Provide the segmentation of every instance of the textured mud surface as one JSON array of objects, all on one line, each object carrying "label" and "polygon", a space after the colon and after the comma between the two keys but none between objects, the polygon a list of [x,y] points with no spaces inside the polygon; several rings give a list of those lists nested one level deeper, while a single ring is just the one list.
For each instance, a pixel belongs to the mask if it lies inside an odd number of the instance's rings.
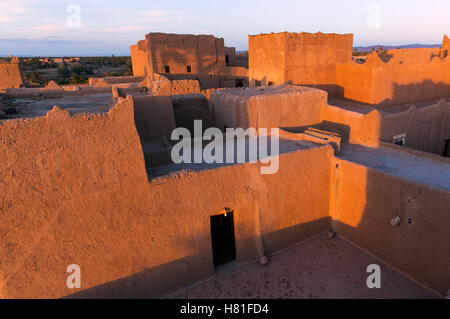
[{"label": "textured mud surface", "polygon": [[[254,263],[241,266],[237,265],[230,265],[218,270],[214,276],[208,280],[187,289],[176,296],[180,298],[264,298],[391,298],[435,298],[436,296],[397,272],[388,267],[342,239],[329,240],[327,236],[321,236],[308,242],[290,248],[277,255],[270,257],[270,264],[264,267]],[[381,289],[367,289],[366,280],[370,274],[366,272],[367,266],[371,264],[378,264],[381,268]]]}]

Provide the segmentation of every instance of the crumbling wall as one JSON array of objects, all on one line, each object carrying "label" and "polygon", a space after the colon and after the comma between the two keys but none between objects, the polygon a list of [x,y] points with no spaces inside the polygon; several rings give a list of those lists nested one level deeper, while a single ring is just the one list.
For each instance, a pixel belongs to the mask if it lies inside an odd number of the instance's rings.
[{"label": "crumbling wall", "polygon": [[195,94],[200,93],[200,86],[198,81],[194,80],[174,80],[176,81],[171,81],[171,95],[184,95]]},{"label": "crumbling wall", "polygon": [[153,67],[146,51],[146,41],[141,39],[137,44],[130,47],[133,72],[133,76],[143,76],[145,77],[152,76],[153,72]]},{"label": "crumbling wall", "polygon": [[[146,34],[145,45],[145,52],[142,42],[131,48],[132,60],[137,62],[135,75],[148,75],[143,70],[146,64],[138,61],[145,60],[144,53],[151,65],[148,69],[155,73],[186,74],[184,75],[194,74],[198,75],[201,83],[207,87],[214,87],[219,85],[217,76],[219,75],[225,66],[224,49],[224,44],[223,39],[218,39],[213,36],[201,35],[197,36],[193,35],[186,35],[155,33]],[[170,70],[165,70],[167,66]]]},{"label": "crumbling wall", "polygon": [[[131,51],[134,75],[139,75],[151,77],[154,81],[154,74],[164,74],[172,80],[191,79],[198,80],[203,89],[222,87],[221,81],[222,77],[231,76],[236,72],[238,77],[245,76],[245,71],[236,66],[237,70],[228,70],[225,61],[225,51],[224,40],[210,35],[189,35],[154,33],[146,34],[146,39],[131,47]],[[227,52],[231,49],[227,48]]]},{"label": "crumbling wall", "polygon": [[13,57],[10,63],[0,63],[0,89],[15,88],[20,88],[23,84],[23,83],[19,67],[19,62],[17,58]]},{"label": "crumbling wall", "polygon": [[443,43],[441,49],[441,57],[442,59],[447,57],[449,56],[450,48],[450,38],[449,40],[448,36],[444,35]]},{"label": "crumbling wall", "polygon": [[111,87],[112,85],[129,84],[136,84],[136,85],[140,83],[146,79],[144,76],[120,76],[118,77],[113,77],[89,78],[89,85],[96,87]]},{"label": "crumbling wall", "polygon": [[[341,159],[336,158],[333,166],[336,168],[333,184],[337,186],[334,197],[333,220],[333,229],[341,236],[349,240],[409,276],[443,295],[447,293],[450,282],[448,271],[450,267],[450,259],[449,250],[450,236],[448,229],[450,218],[448,211],[450,204],[450,193],[442,190],[409,181],[383,172]],[[397,214],[401,216],[403,222],[397,227],[391,226],[390,222]]]},{"label": "crumbling wall", "polygon": [[438,48],[413,48],[409,49],[390,49],[380,54],[380,58],[385,62],[393,61],[397,63],[407,62],[410,63],[428,63],[435,57],[440,57],[441,50]]},{"label": "crumbling wall", "polygon": [[365,63],[361,64],[349,61],[338,65],[337,78],[337,84],[340,88],[340,96],[352,100],[372,105],[383,106],[391,106],[420,101],[433,100],[450,96],[450,58],[441,59],[437,55],[427,62],[417,57],[408,59],[408,55],[403,55],[404,59],[394,57],[386,63],[375,52],[370,55]]}]

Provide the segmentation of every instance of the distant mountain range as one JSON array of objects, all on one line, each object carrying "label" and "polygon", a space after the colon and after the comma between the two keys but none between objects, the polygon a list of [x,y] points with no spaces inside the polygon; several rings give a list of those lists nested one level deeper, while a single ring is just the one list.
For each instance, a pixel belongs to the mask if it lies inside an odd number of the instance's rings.
[{"label": "distant mountain range", "polygon": [[357,47],[353,48],[356,49],[361,52],[364,52],[375,50],[381,47],[386,50],[389,49],[404,49],[423,48],[441,48],[441,44],[433,44],[429,45],[425,44],[410,44],[408,45],[393,46],[381,45],[376,45],[364,47]]}]

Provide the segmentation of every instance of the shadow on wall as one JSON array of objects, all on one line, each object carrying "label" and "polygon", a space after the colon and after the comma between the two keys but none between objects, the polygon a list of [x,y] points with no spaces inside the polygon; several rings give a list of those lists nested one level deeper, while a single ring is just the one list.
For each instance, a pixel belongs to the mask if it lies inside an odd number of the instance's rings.
[{"label": "shadow on wall", "polygon": [[388,82],[366,88],[362,87],[357,90],[359,93],[356,95],[349,95],[348,91],[345,87],[339,86],[336,87],[336,97],[345,99],[354,102],[368,106],[377,107],[385,107],[396,106],[409,103],[429,101],[450,97],[450,84],[439,82],[437,83],[428,79],[420,83],[403,84],[393,83],[390,86]]},{"label": "shadow on wall", "polygon": [[[214,271],[212,252],[212,246],[210,243],[210,250],[201,252],[201,253],[176,260],[138,273],[133,275],[100,285],[86,289],[76,293],[63,297],[69,299],[102,299],[117,298],[121,299],[138,298],[159,298],[166,294],[183,287],[189,284],[210,277]],[[243,257],[243,261],[255,260],[260,257],[254,254],[258,254],[257,243],[261,241],[266,253],[273,253],[326,231],[331,228],[331,217],[327,217],[283,229],[258,237],[251,237],[238,240],[236,244],[237,252],[237,260],[239,263],[239,256]],[[209,228],[203,230],[210,236]]]},{"label": "shadow on wall", "polygon": [[427,79],[421,83],[413,83],[405,85],[394,83],[392,84],[392,88],[393,94],[392,99],[385,100],[379,105],[382,106],[400,105],[398,104],[417,102],[435,100],[442,98],[450,97],[450,84],[441,82],[437,83],[431,80]]},{"label": "shadow on wall", "polygon": [[86,289],[74,294],[64,297],[70,299],[132,299],[159,298],[164,294],[189,284],[206,278],[213,273],[212,257],[211,252],[207,251],[200,254],[183,258],[140,272],[136,274],[101,285]]},{"label": "shadow on wall", "polygon": [[[450,286],[449,270],[450,266],[450,235],[447,228],[450,223],[450,216],[447,211],[450,206],[450,193],[409,181],[384,173],[382,159],[377,170],[343,160],[336,159],[334,206],[332,210],[333,218],[333,229],[340,235],[424,285],[432,289],[441,295],[445,295]],[[391,226],[391,220],[397,216],[401,216],[401,223],[396,226]]]}]

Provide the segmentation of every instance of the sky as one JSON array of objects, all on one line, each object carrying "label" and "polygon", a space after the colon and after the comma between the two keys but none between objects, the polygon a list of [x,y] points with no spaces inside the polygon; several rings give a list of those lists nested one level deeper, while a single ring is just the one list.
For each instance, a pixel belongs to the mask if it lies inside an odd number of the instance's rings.
[{"label": "sky", "polygon": [[70,0],[0,0],[0,55],[70,56],[103,55],[129,55],[129,46],[144,38],[146,33],[155,32],[190,34],[211,34],[225,39],[225,46],[235,46],[238,51],[248,50],[248,35],[283,31],[296,32],[354,33],[354,46],[385,45],[400,45],[416,43],[429,44],[440,44],[444,34],[450,35],[450,0],[275,0],[120,0]]}]

